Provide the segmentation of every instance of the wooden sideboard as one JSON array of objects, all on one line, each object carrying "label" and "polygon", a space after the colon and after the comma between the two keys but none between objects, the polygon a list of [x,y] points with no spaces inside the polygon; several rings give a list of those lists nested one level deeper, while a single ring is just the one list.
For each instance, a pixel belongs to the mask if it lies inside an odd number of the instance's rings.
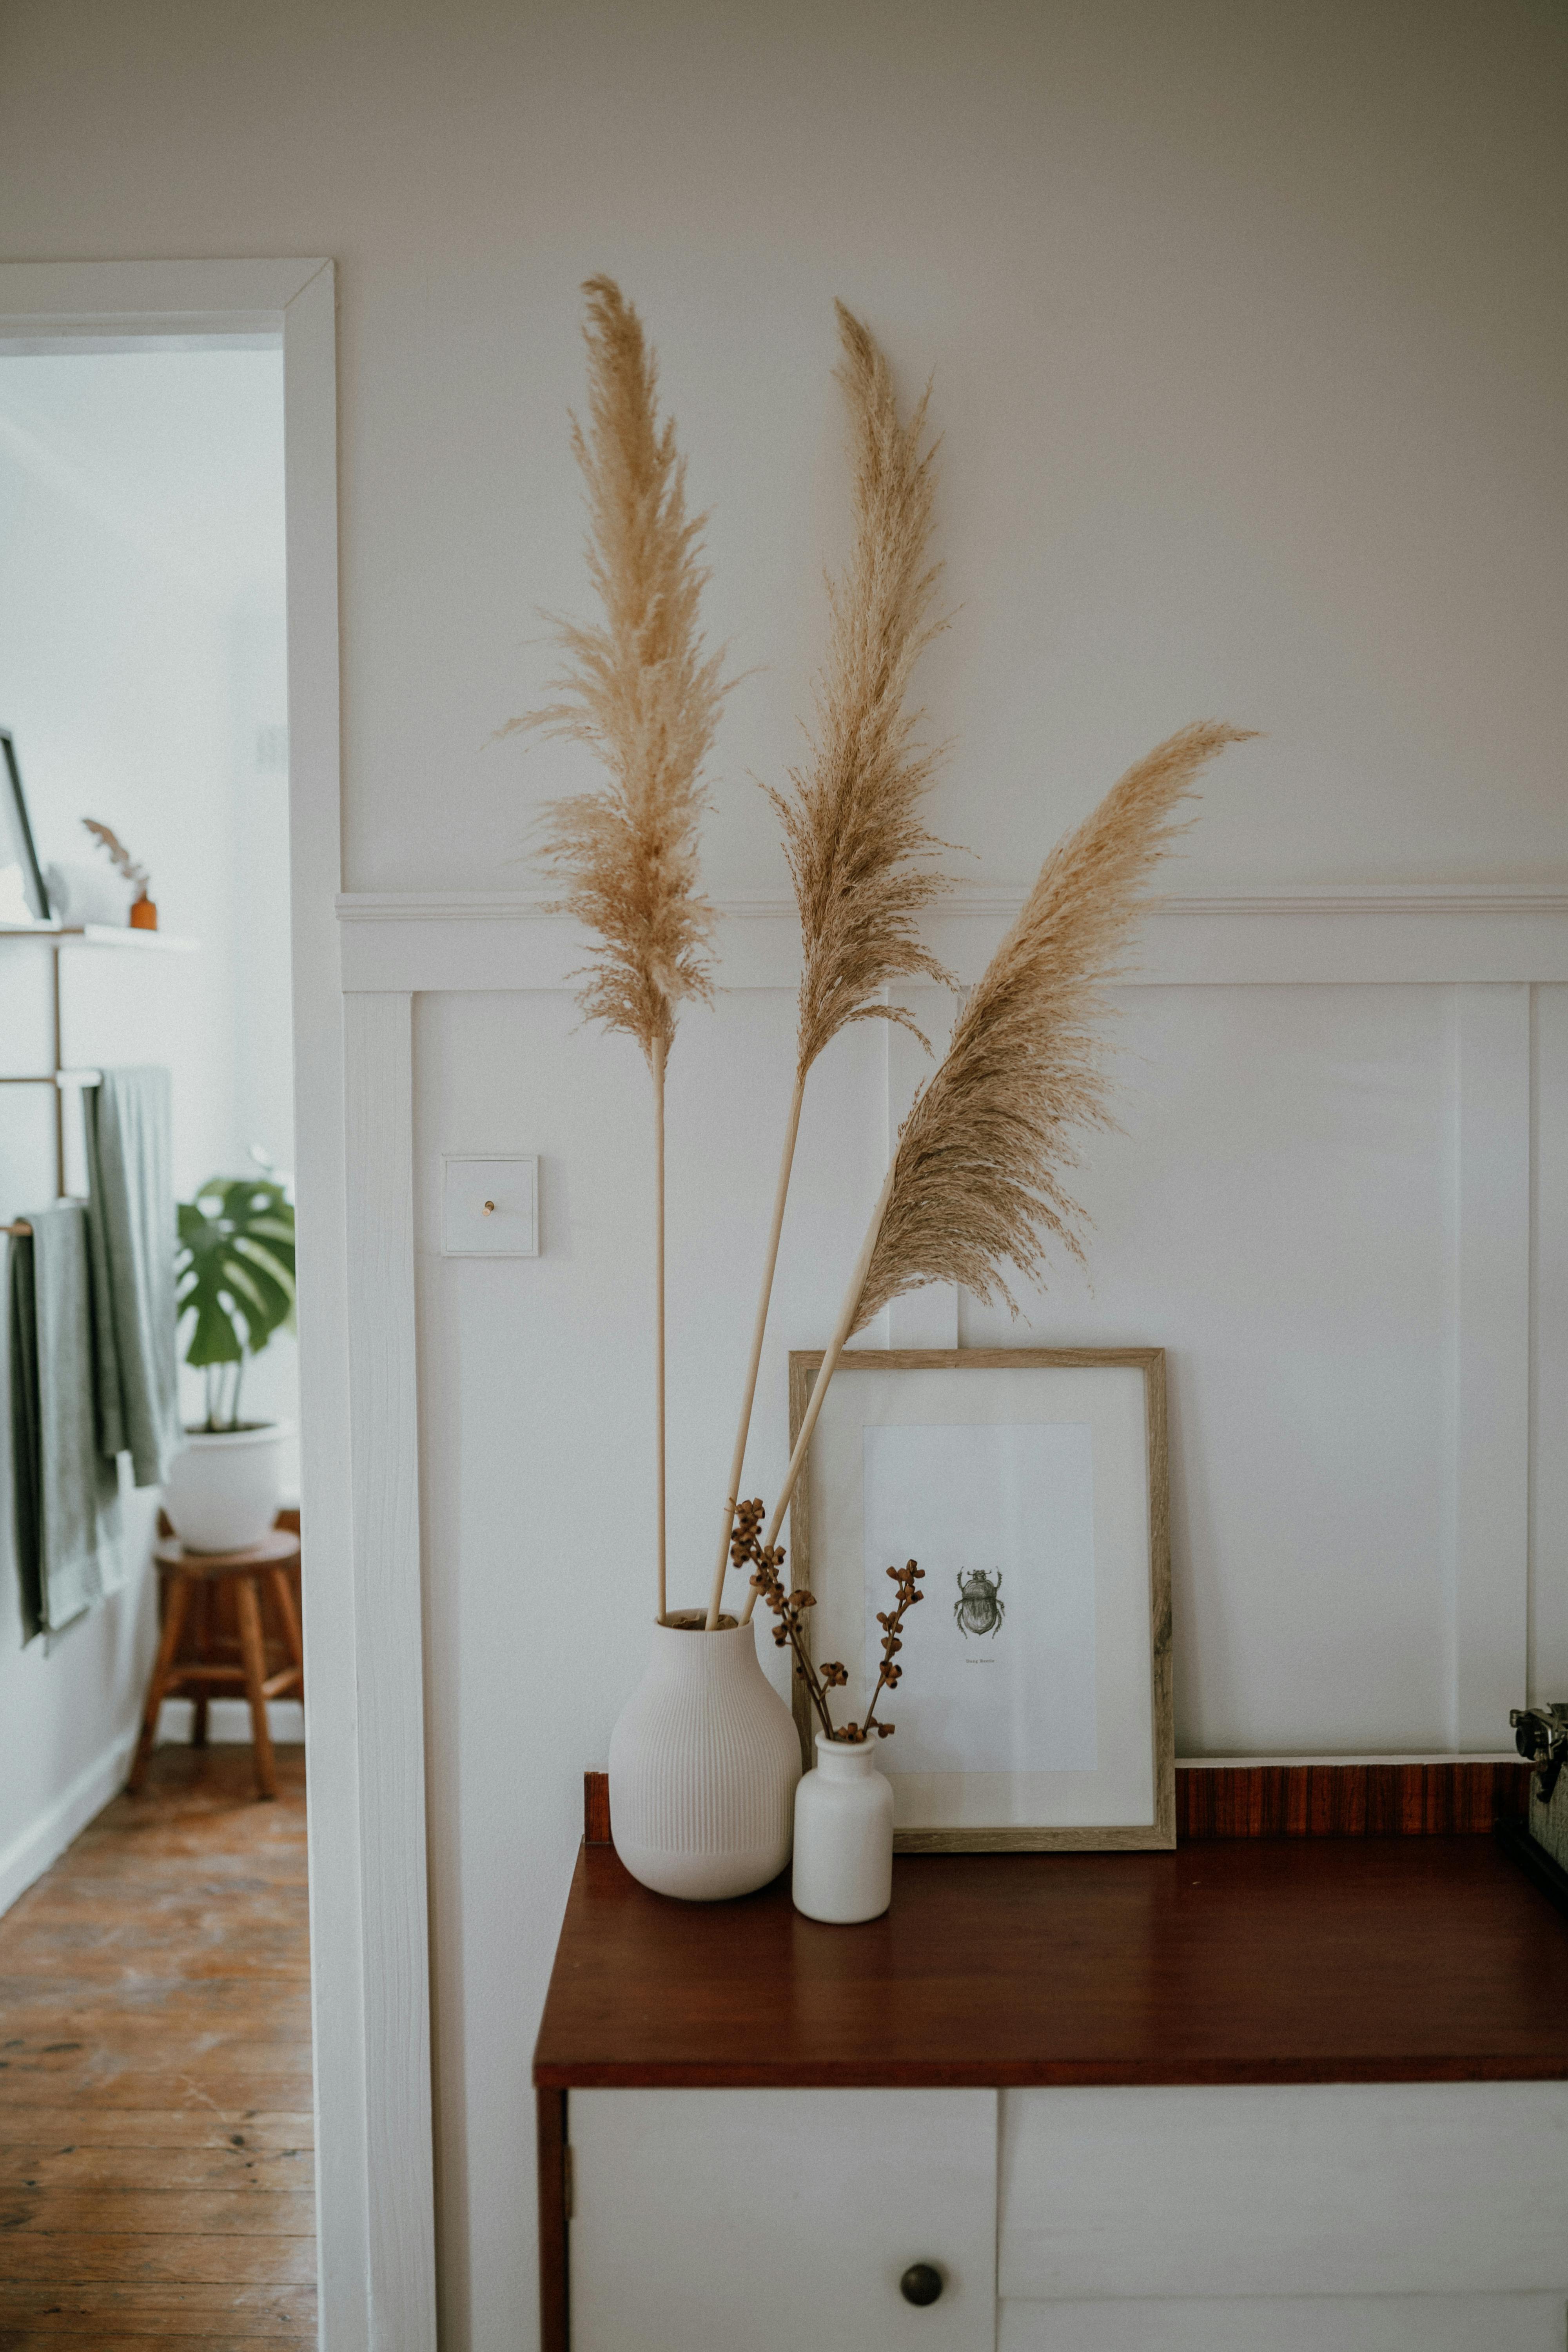
[{"label": "wooden sideboard", "polygon": [[[900,1857],[890,1912],[867,1927],[832,1928],[795,1914],[785,1880],[740,1903],[686,1906],[644,1891],[605,1844],[585,1843],[578,1859],[536,2050],[543,2337],[547,2352],[688,2352],[814,2343],[937,2352],[1231,2352],[1231,2347],[1558,2351],[1568,2305],[1568,1925],[1494,1844],[1478,1834],[1236,1836],[1155,1853]],[[904,2266],[923,2259],[943,2274],[942,2299],[917,2310],[899,2296]]]}]

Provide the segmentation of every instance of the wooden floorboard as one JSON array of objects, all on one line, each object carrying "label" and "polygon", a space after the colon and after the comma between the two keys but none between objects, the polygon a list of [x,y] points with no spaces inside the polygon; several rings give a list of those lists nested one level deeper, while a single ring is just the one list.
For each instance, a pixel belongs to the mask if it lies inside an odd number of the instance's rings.
[{"label": "wooden floorboard", "polygon": [[[92,2144],[100,2148],[139,2148],[154,2149],[240,2147],[268,2151],[310,2149],[312,2138],[312,2116],[309,2107],[298,2112],[237,2109],[226,2112],[205,2104],[193,2110],[145,2108],[122,2112],[100,2106],[92,2116]],[[9,2106],[0,2099],[0,2150],[45,2138],[54,2147],[69,2139],[72,2126],[80,2121],[79,2109],[52,2105]]]},{"label": "wooden floorboard", "polygon": [[280,1748],[279,1801],[257,1803],[248,1748],[160,1748],[142,1795],[117,1798],[0,1923],[0,2352],[59,2352],[69,2344],[99,2352],[304,2352],[317,2341],[303,1753]]},{"label": "wooden floorboard", "polygon": [[262,2287],[186,2284],[177,2287],[86,2282],[71,2285],[44,2284],[7,2290],[6,2320],[0,2324],[0,2345],[5,2352],[16,2352],[13,2337],[35,2336],[100,2339],[114,2336],[175,2340],[183,2352],[209,2352],[215,2345],[257,2340],[316,2342],[314,2290],[279,2284]]}]

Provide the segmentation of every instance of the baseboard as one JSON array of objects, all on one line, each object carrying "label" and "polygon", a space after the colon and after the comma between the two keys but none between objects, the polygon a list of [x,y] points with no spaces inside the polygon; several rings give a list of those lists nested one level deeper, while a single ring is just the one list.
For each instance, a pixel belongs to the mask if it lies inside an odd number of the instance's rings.
[{"label": "baseboard", "polygon": [[[216,1699],[209,1701],[208,1744],[251,1744],[252,1729],[248,1706],[244,1699]],[[283,1699],[268,1704],[268,1727],[275,1745],[300,1744],[305,1738],[303,1706],[298,1699]],[[156,1745],[189,1745],[193,1707],[191,1700],[167,1700],[161,1708]]]},{"label": "baseboard", "polygon": [[0,1853],[0,1915],[4,1914],[49,1866],[123,1785],[138,1728],[134,1725],[117,1738],[75,1779],[34,1823]]}]

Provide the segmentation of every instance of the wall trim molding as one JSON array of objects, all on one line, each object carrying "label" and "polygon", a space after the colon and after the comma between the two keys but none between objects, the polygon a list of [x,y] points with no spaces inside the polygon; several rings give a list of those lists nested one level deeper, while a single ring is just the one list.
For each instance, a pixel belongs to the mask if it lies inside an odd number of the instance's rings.
[{"label": "wall trim molding", "polygon": [[[1172,917],[1432,914],[1568,916],[1568,887],[1534,887],[1514,885],[1367,885],[1290,887],[1270,891],[1158,896],[1152,905],[1159,917]],[[558,894],[547,888],[512,891],[344,892],[335,901],[342,923],[543,921],[564,924],[571,919],[552,911]],[[961,886],[945,895],[933,910],[936,917],[1017,914],[1026,895],[1026,885],[998,883]],[[793,898],[778,891],[745,890],[715,895],[711,904],[727,919],[789,919],[795,912]]]},{"label": "wall trim molding", "polygon": [[425,1779],[422,1580],[415,1276],[412,999],[384,993],[349,996],[344,1004],[346,1177],[354,1209],[348,1229],[349,1401],[353,1511],[352,1572],[359,1649],[358,1728],[367,2140],[375,2196],[370,2210],[374,2352],[436,2352],[437,2317],[431,2013]]},{"label": "wall trim molding", "polygon": [[4,1914],[46,1871],[122,1787],[140,1727],[137,1723],[117,1736],[0,1854],[0,1915]]},{"label": "wall trim molding", "polygon": [[1450,1738],[1457,1749],[1483,1746],[1505,1724],[1528,1678],[1531,1260],[1531,991],[1527,987],[1464,986],[1455,990],[1455,1285],[1452,1381],[1454,1445],[1451,1475],[1454,1674]]},{"label": "wall trim molding", "polygon": [[[1345,886],[1337,888],[1166,897],[1152,902],[1123,985],[1472,984],[1568,982],[1568,890],[1502,885]],[[552,893],[540,889],[341,894],[336,903],[343,988],[351,992],[395,993],[572,989],[590,943],[573,919],[550,911]],[[798,938],[793,899],[775,891],[748,891],[717,897],[716,979],[722,989],[795,989],[798,974]],[[922,928],[927,942],[964,984],[976,980],[1024,898],[1022,887],[987,884],[956,889],[931,909]]]}]

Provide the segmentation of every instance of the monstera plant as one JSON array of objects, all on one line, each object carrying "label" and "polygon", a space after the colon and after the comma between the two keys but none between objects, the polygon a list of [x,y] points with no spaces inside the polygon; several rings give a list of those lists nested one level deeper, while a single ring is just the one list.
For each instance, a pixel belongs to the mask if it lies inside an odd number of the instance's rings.
[{"label": "monstera plant", "polygon": [[184,1360],[205,1375],[206,1433],[238,1431],[242,1383],[247,1362],[263,1350],[278,1329],[293,1328],[295,1298],[294,1211],[282,1183],[268,1172],[258,1176],[209,1179],[191,1202],[178,1204],[177,1310],[195,1318]]}]

